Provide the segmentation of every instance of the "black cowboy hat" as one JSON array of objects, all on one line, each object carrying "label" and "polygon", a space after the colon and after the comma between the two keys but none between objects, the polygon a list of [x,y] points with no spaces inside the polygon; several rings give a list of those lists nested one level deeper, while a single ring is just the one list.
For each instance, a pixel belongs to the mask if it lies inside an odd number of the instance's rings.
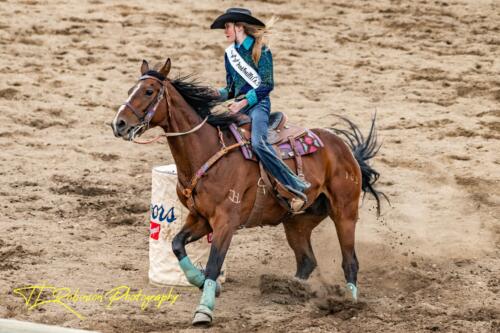
[{"label": "black cowboy hat", "polygon": [[230,22],[244,22],[249,24],[258,26],[265,27],[264,23],[251,15],[251,11],[247,9],[243,8],[228,8],[225,13],[221,15],[214,21],[210,27],[212,29],[225,29],[225,23]]}]

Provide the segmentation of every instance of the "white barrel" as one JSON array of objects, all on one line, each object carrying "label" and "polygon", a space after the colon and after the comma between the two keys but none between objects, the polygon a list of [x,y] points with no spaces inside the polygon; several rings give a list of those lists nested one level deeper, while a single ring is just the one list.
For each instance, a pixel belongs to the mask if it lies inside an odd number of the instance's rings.
[{"label": "white barrel", "polygon": [[[180,231],[189,212],[182,204],[179,200],[176,192],[177,180],[177,172],[175,164],[154,167],[152,171],[152,194],[150,212],[150,218],[149,257],[150,261],[149,272],[149,279],[152,284],[175,286],[191,286],[179,266],[178,261],[172,250],[172,241],[176,234]],[[200,269],[204,268],[207,262],[211,246],[209,240],[212,235],[208,235],[197,241],[187,245],[186,250],[191,262]]]}]

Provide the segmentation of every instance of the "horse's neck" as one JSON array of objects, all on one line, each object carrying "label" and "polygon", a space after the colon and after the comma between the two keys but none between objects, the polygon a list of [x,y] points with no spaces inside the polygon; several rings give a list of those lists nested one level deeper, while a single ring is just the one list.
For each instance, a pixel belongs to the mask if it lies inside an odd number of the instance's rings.
[{"label": "horse's neck", "polygon": [[[190,180],[201,166],[220,149],[217,130],[207,123],[198,130],[192,133],[186,135],[174,137],[168,137],[168,141],[172,155],[176,163],[179,180],[183,186],[188,185]],[[169,87],[170,105],[170,118],[168,132],[185,132],[200,124],[203,120],[173,87]]]}]

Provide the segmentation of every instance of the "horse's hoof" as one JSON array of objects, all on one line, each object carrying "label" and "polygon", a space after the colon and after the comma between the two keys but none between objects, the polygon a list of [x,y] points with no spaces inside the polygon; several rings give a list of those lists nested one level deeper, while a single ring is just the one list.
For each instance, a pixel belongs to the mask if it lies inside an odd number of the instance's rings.
[{"label": "horse's hoof", "polygon": [[199,313],[197,312],[194,317],[193,321],[192,322],[193,325],[210,325],[212,321],[212,318],[208,315],[204,313]]},{"label": "horse's hoof", "polygon": [[222,291],[222,286],[220,281],[218,280],[216,281],[216,285],[215,296],[218,297],[219,297]]},{"label": "horse's hoof", "polygon": [[351,292],[352,298],[354,302],[357,302],[358,298],[358,288],[352,283],[347,283],[347,289]]},{"label": "horse's hoof", "polygon": [[213,317],[212,311],[207,307],[202,305],[200,305],[197,309],[194,316],[192,323],[194,325],[210,325],[212,321]]}]

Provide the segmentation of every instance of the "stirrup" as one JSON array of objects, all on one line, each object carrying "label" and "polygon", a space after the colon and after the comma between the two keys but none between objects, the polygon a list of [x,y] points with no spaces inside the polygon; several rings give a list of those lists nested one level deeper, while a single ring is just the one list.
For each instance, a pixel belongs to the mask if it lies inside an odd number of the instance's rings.
[{"label": "stirrup", "polygon": [[295,196],[288,200],[289,207],[291,212],[293,213],[297,213],[301,212],[308,202],[307,197],[304,193],[298,191],[291,187],[287,185],[283,186],[292,194]]},{"label": "stirrup", "polygon": [[307,202],[306,202],[301,199],[296,198],[292,198],[289,202],[290,207],[290,211],[295,214],[302,212]]}]

